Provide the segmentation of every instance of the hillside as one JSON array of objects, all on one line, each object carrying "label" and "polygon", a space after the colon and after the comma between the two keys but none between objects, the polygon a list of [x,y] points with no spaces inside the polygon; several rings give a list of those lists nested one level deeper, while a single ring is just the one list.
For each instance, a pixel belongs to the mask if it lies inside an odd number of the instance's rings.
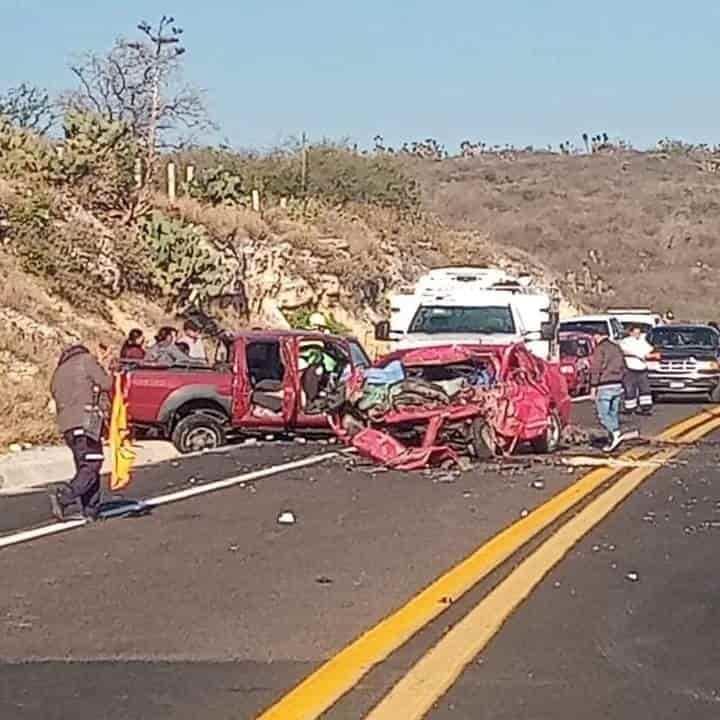
[{"label": "hillside", "polygon": [[[0,449],[14,443],[41,443],[56,439],[48,385],[60,348],[72,342],[102,340],[117,347],[130,327],[143,327],[149,339],[160,324],[179,324],[188,313],[207,318],[209,333],[213,325],[236,329],[251,325],[303,327],[311,310],[325,310],[339,331],[351,331],[372,348],[371,324],[384,315],[387,292],[407,287],[429,266],[452,263],[484,263],[529,268],[551,283],[547,269],[518,252],[498,252],[474,231],[449,229],[423,211],[404,189],[414,187],[393,159],[360,157],[343,149],[325,148],[313,155],[316,183],[320,183],[318,169],[325,160],[325,183],[313,186],[313,196],[279,202],[266,183],[261,214],[246,207],[244,190],[224,192],[240,185],[240,176],[210,170],[191,188],[183,188],[178,199],[168,199],[161,186],[137,187],[133,175],[135,149],[132,136],[124,126],[91,116],[69,116],[63,141],[50,141],[0,122],[0,267],[5,278],[0,295],[0,381],[7,390],[0,401]],[[279,176],[272,164],[269,179]],[[217,199],[218,183],[224,197]]]},{"label": "hillside", "polygon": [[519,153],[508,161],[492,154],[434,162],[412,162],[412,170],[421,182],[425,206],[447,225],[458,230],[472,230],[500,249],[520,249],[548,264],[562,278],[565,291],[580,303],[596,308],[623,305],[648,305],[661,310],[672,308],[677,317],[707,321],[717,318],[720,295],[716,281],[720,262],[720,176],[713,171],[714,164],[709,155],[617,152],[575,156]]},{"label": "hillside", "polygon": [[[429,267],[447,264],[493,265],[531,273],[540,285],[559,287],[569,307],[599,308],[620,304],[671,305],[678,315],[708,319],[714,314],[714,268],[720,266],[720,255],[714,235],[720,224],[720,205],[714,197],[719,179],[694,157],[631,153],[570,157],[547,154],[521,154],[509,162],[496,155],[438,161],[375,153],[359,154],[341,146],[319,145],[308,152],[309,177],[306,191],[298,192],[298,153],[261,156],[208,151],[173,158],[179,164],[193,162],[198,177],[171,199],[160,182],[138,187],[133,173],[137,149],[128,127],[90,115],[67,117],[64,140],[52,142],[0,122],[0,266],[5,281],[0,292],[0,383],[9,390],[1,398],[0,448],[15,442],[44,442],[56,439],[47,385],[60,349],[69,342],[99,339],[118,345],[130,326],[142,327],[150,338],[159,324],[179,324],[188,313],[205,317],[211,327],[239,328],[255,325],[303,327],[311,311],[324,310],[339,331],[354,332],[373,350],[371,324],[385,314],[387,294],[408,288]],[[248,208],[248,192],[262,189],[262,212]]]}]

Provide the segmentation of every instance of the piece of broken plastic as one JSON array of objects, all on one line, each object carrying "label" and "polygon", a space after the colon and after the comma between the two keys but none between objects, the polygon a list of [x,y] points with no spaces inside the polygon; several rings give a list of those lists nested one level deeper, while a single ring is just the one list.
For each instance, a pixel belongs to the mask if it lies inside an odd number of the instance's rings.
[{"label": "piece of broken plastic", "polygon": [[150,514],[152,508],[142,501],[130,499],[115,499],[101,504],[98,511],[98,519],[103,520],[124,517],[138,517]]}]

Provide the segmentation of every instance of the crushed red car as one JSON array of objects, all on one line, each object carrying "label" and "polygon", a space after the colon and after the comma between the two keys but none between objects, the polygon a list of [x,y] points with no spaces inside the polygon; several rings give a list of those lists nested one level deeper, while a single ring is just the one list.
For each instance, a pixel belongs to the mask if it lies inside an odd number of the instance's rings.
[{"label": "crushed red car", "polygon": [[559,336],[560,370],[566,380],[571,397],[577,397],[589,394],[591,388],[590,379],[590,359],[596,344],[595,336],[589,333],[573,332],[561,332]]},{"label": "crushed red car", "polygon": [[287,432],[327,434],[331,432],[328,419],[324,413],[323,399],[343,380],[362,368],[370,366],[370,360],[358,340],[311,332],[266,330],[223,334],[218,340],[213,361],[208,364],[189,363],[183,366],[165,366],[131,362],[124,365],[124,386],[131,428],[171,440],[181,453],[220,447],[232,436]]},{"label": "crushed red car", "polygon": [[336,397],[331,411],[333,428],[344,442],[356,448],[360,454],[392,468],[410,470],[448,460],[457,461],[459,453],[468,453],[476,457],[510,454],[521,444],[528,443],[538,453],[553,452],[559,445],[563,429],[569,423],[572,406],[565,381],[557,366],[533,356],[522,343],[508,346],[447,346],[398,351],[383,358],[367,371],[355,372]]}]

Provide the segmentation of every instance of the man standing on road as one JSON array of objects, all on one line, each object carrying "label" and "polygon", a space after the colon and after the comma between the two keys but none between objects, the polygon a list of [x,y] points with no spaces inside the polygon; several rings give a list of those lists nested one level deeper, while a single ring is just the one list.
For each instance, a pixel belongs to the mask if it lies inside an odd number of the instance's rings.
[{"label": "man standing on road", "polygon": [[630,326],[629,335],[621,341],[620,345],[625,357],[626,370],[624,380],[625,404],[625,410],[629,413],[637,412],[646,416],[651,414],[653,402],[648,375],[647,357],[654,349],[643,336],[641,326]]},{"label": "man standing on road", "polygon": [[100,501],[100,476],[103,460],[102,435],[104,418],[100,403],[102,396],[111,390],[113,380],[105,368],[110,360],[109,349],[100,346],[97,360],[83,344],[68,347],[61,355],[51,383],[51,391],[56,407],[58,427],[73,455],[76,472],[73,479],[50,495],[53,514],[59,520],[64,520],[67,508],[79,502],[82,515],[89,519],[96,519]]},{"label": "man standing on road", "polygon": [[590,376],[591,384],[591,394],[595,402],[598,415],[601,424],[608,433],[609,440],[603,449],[606,453],[616,449],[622,441],[622,436],[620,432],[620,411],[623,392],[623,382],[625,370],[625,361],[622,349],[618,344],[610,340],[607,331],[603,330],[597,336],[598,341],[591,358]]}]

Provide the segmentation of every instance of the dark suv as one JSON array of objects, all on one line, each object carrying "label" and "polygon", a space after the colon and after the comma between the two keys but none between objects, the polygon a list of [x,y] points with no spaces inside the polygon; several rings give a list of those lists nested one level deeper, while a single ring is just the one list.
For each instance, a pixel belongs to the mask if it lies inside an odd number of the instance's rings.
[{"label": "dark suv", "polygon": [[653,328],[647,335],[647,340],[654,348],[653,354],[648,357],[649,380],[653,393],[657,395],[708,395],[712,402],[720,403],[720,334],[713,327],[702,325],[665,325]]}]

